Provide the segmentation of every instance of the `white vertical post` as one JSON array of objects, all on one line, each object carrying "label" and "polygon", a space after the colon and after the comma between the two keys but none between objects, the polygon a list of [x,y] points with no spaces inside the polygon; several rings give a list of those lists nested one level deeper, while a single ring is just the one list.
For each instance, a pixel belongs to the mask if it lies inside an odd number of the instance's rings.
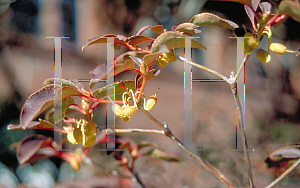
[{"label": "white vertical post", "polygon": [[[110,71],[113,69],[114,69],[114,37],[108,37],[107,40],[107,76],[109,72]],[[107,103],[106,114],[107,121],[106,128],[109,129],[113,130],[113,133],[115,128],[115,116],[112,110],[112,105],[114,104]],[[111,97],[112,101],[114,102],[115,100],[115,88],[112,92],[112,90],[107,90],[107,94],[108,96],[112,96],[113,95],[114,97]],[[106,149],[111,148],[115,149],[115,133],[114,133],[113,134],[113,144],[112,142],[108,148],[108,145],[110,144],[106,143]],[[113,77],[107,77],[107,85],[114,84],[115,80],[115,76],[111,76]],[[112,120],[113,122],[111,125],[108,121],[108,120]]]},{"label": "white vertical post", "polygon": [[[64,38],[71,38],[69,37],[56,37],[48,36],[45,38],[54,38],[54,53],[55,51],[54,58],[54,78],[58,78],[62,79],[62,56],[61,39]],[[54,96],[56,96],[56,97],[54,101],[54,109],[55,107],[54,115],[54,119],[61,119],[62,117],[62,100],[61,102],[62,97],[62,93],[58,93],[58,90],[61,89],[54,86]],[[60,134],[54,134],[54,141],[58,142],[56,143],[62,143],[60,142],[62,139],[62,135]],[[60,120],[60,122],[55,125],[62,128],[62,123]],[[61,83],[56,83],[56,82],[54,83],[61,86],[63,84]]]},{"label": "white vertical post", "polygon": [[[189,148],[193,148],[192,133],[192,128],[193,130],[192,123],[192,65],[185,63],[184,64],[184,144]],[[191,44],[191,37],[185,37],[185,46],[184,50],[185,58],[190,61],[191,61],[192,57]]]}]

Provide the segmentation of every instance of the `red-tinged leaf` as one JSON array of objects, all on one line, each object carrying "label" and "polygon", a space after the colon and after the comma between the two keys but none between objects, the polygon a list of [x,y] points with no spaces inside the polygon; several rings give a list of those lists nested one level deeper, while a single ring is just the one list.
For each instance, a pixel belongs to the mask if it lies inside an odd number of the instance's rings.
[{"label": "red-tinged leaf", "polygon": [[237,2],[245,5],[252,6],[252,4],[251,0],[215,0],[218,1],[226,1]]},{"label": "red-tinged leaf", "polygon": [[102,43],[107,43],[107,38],[110,37],[114,37],[114,44],[117,44],[122,45],[128,47],[124,40],[126,39],[126,37],[121,35],[108,34],[100,37],[96,37],[88,40],[82,47],[82,51],[88,46],[95,44]]},{"label": "red-tinged leaf", "polygon": [[[115,68],[112,67],[109,71],[108,69],[108,77],[110,77],[118,74],[127,70],[130,70],[134,68],[134,64],[130,57],[128,56],[132,56],[136,57],[141,58],[147,54],[149,54],[148,53],[136,51],[132,51],[125,53],[117,57],[115,61]],[[107,77],[107,64],[102,64],[98,66],[94,69],[94,70],[90,72],[92,79],[106,79]],[[96,83],[97,82],[94,82],[90,83],[90,88],[92,88]]]},{"label": "red-tinged leaf", "polygon": [[[7,129],[9,130],[18,129],[23,129],[23,128],[21,124],[12,124],[8,125]],[[37,126],[39,126],[40,123],[36,121],[33,121],[29,123],[28,128],[33,128]]]},{"label": "red-tinged leaf", "polygon": [[231,21],[230,22],[215,15],[211,13],[203,13],[193,16],[192,18],[189,22],[194,24],[198,26],[198,27],[205,26],[216,26],[231,29],[233,30],[238,27],[238,25]]},{"label": "red-tinged leaf", "polygon": [[[93,96],[96,98],[101,98],[107,96],[107,91],[109,91],[109,93],[115,93],[116,97],[116,99],[118,94],[123,94],[125,91],[123,87],[121,86],[123,86],[127,89],[128,87],[128,90],[131,89],[134,91],[135,91],[135,84],[133,80],[128,80],[126,81],[121,81],[114,84],[111,84],[101,88],[97,89],[93,91]],[[115,85],[115,89],[114,87]]]},{"label": "red-tinged leaf", "polygon": [[158,34],[159,35],[163,33],[164,33],[164,26],[162,25],[156,25],[158,26],[154,26],[149,29],[151,30]]},{"label": "red-tinged leaf", "polygon": [[[158,52],[159,50],[159,46],[162,45],[166,45],[168,49],[180,48],[185,47],[185,37],[189,35],[185,35],[179,32],[173,31],[168,31],[163,33],[159,36],[157,38],[152,45],[151,52],[151,53]],[[191,40],[191,47],[194,48],[204,49],[207,50],[205,46],[197,40],[193,38]]]},{"label": "red-tinged leaf", "polygon": [[70,81],[64,79],[56,78],[50,78],[46,80],[45,80],[43,84],[43,86],[47,86],[49,85],[56,84],[62,86],[67,86],[74,87],[74,88],[79,90],[80,89],[77,85]]},{"label": "red-tinged leaf", "polygon": [[[45,129],[54,130],[54,129],[58,130],[62,130],[62,129],[56,126],[50,122],[45,120],[40,119],[39,123],[38,121],[34,121],[30,122],[28,126],[27,125],[27,129]],[[18,129],[23,129],[22,125],[21,124],[15,125],[17,124],[10,124],[7,128],[9,129],[7,130]]]},{"label": "red-tinged leaf", "polygon": [[151,27],[150,25],[146,26],[145,26],[137,30],[134,34],[134,35],[138,35],[142,34],[145,30]]},{"label": "red-tinged leaf", "polygon": [[[18,145],[16,149],[17,153],[17,157],[20,164],[23,164],[27,162],[32,163],[42,159],[46,157],[50,157],[49,155],[41,154],[37,154],[38,151],[42,148],[46,148],[53,149],[53,139],[50,137],[48,137],[48,138],[42,135],[32,135],[23,139]],[[54,156],[56,154],[54,153],[50,156]]]},{"label": "red-tinged leaf", "polygon": [[255,11],[256,11],[260,2],[260,0],[251,0],[252,6]]},{"label": "red-tinged leaf", "polygon": [[288,16],[292,18],[296,21],[300,22],[300,4],[296,2],[290,1],[281,1],[281,3],[279,5],[278,10],[278,14],[280,15],[284,15]]},{"label": "red-tinged leaf", "polygon": [[135,47],[136,46],[141,43],[148,41],[153,41],[154,39],[148,37],[143,35],[136,35],[132,36],[128,38],[127,38],[126,42],[130,45]]},{"label": "red-tinged leaf", "polygon": [[252,26],[255,26],[255,15],[251,8],[248,7],[250,6],[245,5],[244,8],[252,24]]},{"label": "red-tinged leaf", "polygon": [[[160,72],[160,70],[157,70],[153,69],[151,70],[150,70],[146,80],[147,82],[153,78],[157,76],[158,76],[158,75]],[[141,87],[143,78],[141,77],[139,77],[136,85],[136,88],[140,88]]]},{"label": "red-tinged leaf", "polygon": [[85,96],[76,89],[68,86],[65,86],[58,90],[56,96],[54,92],[56,90],[52,89],[47,89],[43,88],[39,90],[30,96],[25,103],[22,108],[20,118],[20,123],[23,127],[25,129],[31,121],[47,108],[54,104],[54,99],[59,100],[72,96]]},{"label": "red-tinged leaf", "polygon": [[42,89],[31,95],[27,100],[23,106],[21,112],[20,119],[20,123],[24,129],[28,126],[31,121],[43,111],[49,107],[54,104],[55,95],[54,93],[54,89],[46,89],[42,88]]},{"label": "red-tinged leaf", "polygon": [[252,4],[253,10],[252,9],[247,5],[244,6],[246,12],[253,26],[255,26],[255,12],[254,14],[253,9],[255,11],[257,10],[260,0],[252,0]]},{"label": "red-tinged leaf", "polygon": [[175,30],[175,31],[179,31],[182,32],[187,35],[191,36],[197,34],[195,33],[199,33],[202,31],[196,30],[194,29],[198,27],[198,26],[192,23],[183,23],[179,25],[178,25]]},{"label": "red-tinged leaf", "polygon": [[173,157],[162,151],[158,149],[155,149],[151,151],[150,155],[157,158],[170,162],[178,162],[181,160],[177,159],[179,158]]},{"label": "red-tinged leaf", "polygon": [[[127,58],[123,64],[117,63],[119,64],[116,64],[114,69],[115,75],[116,75],[127,70],[131,70],[135,68],[134,66],[134,62],[132,60],[128,59]],[[109,77],[113,76],[112,71],[110,71],[111,75],[109,73],[108,77]]]},{"label": "red-tinged leaf", "polygon": [[[127,70],[135,69],[134,68],[134,64],[132,60],[130,59],[128,59],[123,62],[125,63],[116,63],[114,68],[113,64],[111,64],[111,68],[107,71],[107,63],[97,66],[94,70],[90,72],[92,79],[105,79],[108,77],[110,77],[118,74]],[[107,74],[108,71],[108,76]],[[92,86],[93,88],[93,85],[91,85]]]},{"label": "red-tinged leaf", "polygon": [[286,146],[279,149],[270,154],[266,160],[265,161],[265,162],[269,168],[274,167],[279,167],[282,162],[285,162],[291,160],[299,159],[300,157],[300,145],[295,145],[291,146]]}]

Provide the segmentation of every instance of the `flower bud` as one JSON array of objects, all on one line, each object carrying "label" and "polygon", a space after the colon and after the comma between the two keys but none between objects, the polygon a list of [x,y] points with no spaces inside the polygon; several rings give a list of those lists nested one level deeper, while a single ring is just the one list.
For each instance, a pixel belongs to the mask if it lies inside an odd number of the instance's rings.
[{"label": "flower bud", "polygon": [[253,47],[252,49],[249,45],[248,47],[248,44],[244,43],[244,54],[251,54],[253,51]]},{"label": "flower bud", "polygon": [[283,45],[279,43],[272,43],[269,48],[270,50],[271,51],[277,54],[282,55],[286,53],[286,47]]},{"label": "flower bud", "polygon": [[89,136],[93,136],[95,134],[96,130],[96,125],[94,121],[89,121],[86,126],[85,133],[85,135],[89,137]]},{"label": "flower bud", "polygon": [[80,128],[75,128],[73,132],[73,136],[77,143],[80,144],[82,143],[83,137],[82,132]]},{"label": "flower bud", "polygon": [[73,169],[75,171],[79,171],[80,169],[80,164],[78,160],[77,161],[76,157],[71,157],[69,160],[70,165]]},{"label": "flower bud", "polygon": [[268,13],[263,13],[261,16],[261,20],[259,21],[260,25],[264,25],[269,21],[272,16],[271,16],[270,12],[266,12]]},{"label": "flower bud", "polygon": [[168,60],[167,60],[164,58],[159,58],[157,59],[156,59],[155,63],[161,67],[164,67],[169,63]]},{"label": "flower bud", "polygon": [[124,113],[123,109],[120,105],[116,104],[113,104],[112,106],[112,110],[115,114],[117,116],[121,118],[124,118]]},{"label": "flower bud", "polygon": [[129,117],[135,114],[138,110],[137,106],[125,106],[123,110],[124,114],[125,117]]},{"label": "flower bud", "polygon": [[176,62],[177,58],[176,57],[176,53],[175,55],[174,49],[170,49],[170,52],[166,53],[163,53],[164,58],[168,61],[171,62]]},{"label": "flower bud", "polygon": [[85,147],[91,147],[93,144],[94,146],[94,144],[96,140],[96,135],[91,135],[93,136],[88,136],[87,139],[86,139],[84,144],[82,145]]},{"label": "flower bud", "polygon": [[129,122],[130,121],[130,117],[124,117],[123,120],[125,122]]},{"label": "flower bud", "polygon": [[264,50],[262,49],[258,49],[256,53],[256,55],[259,60],[260,61],[264,63],[269,63],[269,62],[271,59],[270,55]]},{"label": "flower bud", "polygon": [[255,48],[259,47],[260,43],[258,39],[252,34],[248,32],[244,35],[245,39],[245,43],[251,48]]},{"label": "flower bud", "polygon": [[75,145],[76,143],[77,145],[77,142],[74,137],[73,134],[73,132],[68,132],[67,137],[67,138],[70,143]]},{"label": "flower bud", "polygon": [[143,62],[140,66],[140,70],[143,75],[148,75],[147,68],[148,68],[146,64]]},{"label": "flower bud", "polygon": [[156,104],[157,103],[157,99],[156,95],[152,95],[147,101],[145,105],[144,104],[144,109],[147,111],[151,110]]},{"label": "flower bud", "polygon": [[82,99],[81,104],[81,105],[84,110],[88,110],[89,108],[89,102],[85,100]]}]

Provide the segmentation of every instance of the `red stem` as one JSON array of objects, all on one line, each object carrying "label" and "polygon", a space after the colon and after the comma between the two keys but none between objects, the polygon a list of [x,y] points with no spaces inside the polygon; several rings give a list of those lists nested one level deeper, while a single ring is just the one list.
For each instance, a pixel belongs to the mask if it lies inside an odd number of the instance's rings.
[{"label": "red stem", "polygon": [[137,102],[140,102],[141,97],[146,83],[147,77],[148,76],[142,75],[143,79],[142,84],[140,88],[140,90],[137,100]]},{"label": "red stem", "polygon": [[275,16],[271,18],[268,22],[270,25],[267,27],[271,28],[272,27],[276,24],[282,20],[287,16],[285,15],[275,15]]}]

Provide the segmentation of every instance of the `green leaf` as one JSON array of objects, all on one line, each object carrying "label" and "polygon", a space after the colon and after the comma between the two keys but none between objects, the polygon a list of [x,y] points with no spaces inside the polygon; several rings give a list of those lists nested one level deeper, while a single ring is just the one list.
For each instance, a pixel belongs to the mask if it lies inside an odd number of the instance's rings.
[{"label": "green leaf", "polygon": [[45,80],[43,84],[43,86],[47,86],[49,85],[56,84],[62,86],[68,86],[73,87],[79,90],[80,89],[77,85],[70,81],[64,79],[56,78],[50,78],[46,80]]},{"label": "green leaf", "polygon": [[[98,79],[91,79],[89,83],[89,88],[92,89],[93,89],[94,86],[98,83]],[[90,73],[92,74],[91,71]]]},{"label": "green leaf", "polygon": [[162,151],[158,149],[154,149],[154,151],[153,149],[150,155],[157,158],[170,162],[178,162],[181,160],[177,159],[179,158],[173,157]]},{"label": "green leaf", "polygon": [[278,10],[278,14],[285,15],[290,17],[299,22],[300,22],[300,4],[296,2],[290,1],[282,1],[279,5]]},{"label": "green leaf", "polygon": [[[128,46],[125,41],[126,39],[126,37],[121,35],[108,34],[100,37],[96,37],[88,40],[82,47],[82,51],[88,46],[95,44],[103,43],[107,43],[107,38],[110,37],[115,37],[114,40],[114,44],[117,44],[122,45],[128,47]],[[117,48],[118,50],[118,45]]]},{"label": "green leaf", "polygon": [[202,13],[194,16],[192,18],[189,22],[194,24],[200,27],[203,26],[216,26],[231,29],[233,30],[239,26],[233,22],[229,21],[228,21],[217,16],[211,13]]},{"label": "green leaf", "polygon": [[194,29],[198,27],[198,26],[192,23],[183,23],[179,25],[178,25],[175,30],[175,31],[179,31],[182,32],[187,35],[191,36],[201,32],[200,30],[199,30]]},{"label": "green leaf", "polygon": [[56,113],[61,114],[61,116],[54,116],[54,111],[53,114],[50,116],[49,117],[52,121],[49,122],[54,122],[54,124],[56,124],[60,122],[64,117],[69,106],[73,104],[76,104],[74,100],[72,99],[74,98],[68,97],[62,100],[62,105],[59,104],[61,103],[57,103],[55,106],[55,109]]},{"label": "green leaf", "polygon": [[[157,38],[152,45],[151,52],[151,53],[158,52],[159,50],[159,46],[162,45],[166,45],[168,49],[180,48],[185,47],[185,38],[183,37],[190,37],[190,36],[182,34],[182,33],[174,31],[167,31],[169,32],[165,32],[158,36]],[[194,48],[204,49],[207,50],[205,46],[197,40],[193,38],[191,40],[191,47]]]},{"label": "green leaf", "polygon": [[[47,112],[46,113],[44,118],[46,119],[44,120],[50,121],[48,122],[54,123],[54,113],[55,109],[53,108],[51,109]],[[80,108],[76,106],[69,106],[64,114],[65,115],[72,114],[70,113],[78,112],[78,111]]]},{"label": "green leaf", "polygon": [[[115,92],[115,95],[119,94],[123,94],[125,91],[123,87],[120,86],[124,86],[127,90],[128,87],[128,90],[131,89],[134,91],[135,91],[135,82],[132,80],[128,80],[126,81],[121,81],[114,84],[111,84],[101,88],[97,89],[93,91],[93,95],[94,97],[99,99],[103,97],[107,96],[107,92],[108,90],[110,94],[111,93]],[[115,84],[115,89],[114,87]]]},{"label": "green leaf", "polygon": [[[58,94],[57,100],[60,100],[68,97],[75,96],[87,96],[83,94],[79,91],[72,87],[66,86],[65,86],[61,88],[61,91],[57,92],[62,94],[60,95]],[[61,99],[60,97],[61,95]]]},{"label": "green leaf", "polygon": [[160,45],[159,48],[158,52],[155,52],[144,56],[143,60],[148,67],[150,66],[150,65],[156,58],[157,57],[163,54],[164,53],[168,53],[170,51],[166,45]]}]

